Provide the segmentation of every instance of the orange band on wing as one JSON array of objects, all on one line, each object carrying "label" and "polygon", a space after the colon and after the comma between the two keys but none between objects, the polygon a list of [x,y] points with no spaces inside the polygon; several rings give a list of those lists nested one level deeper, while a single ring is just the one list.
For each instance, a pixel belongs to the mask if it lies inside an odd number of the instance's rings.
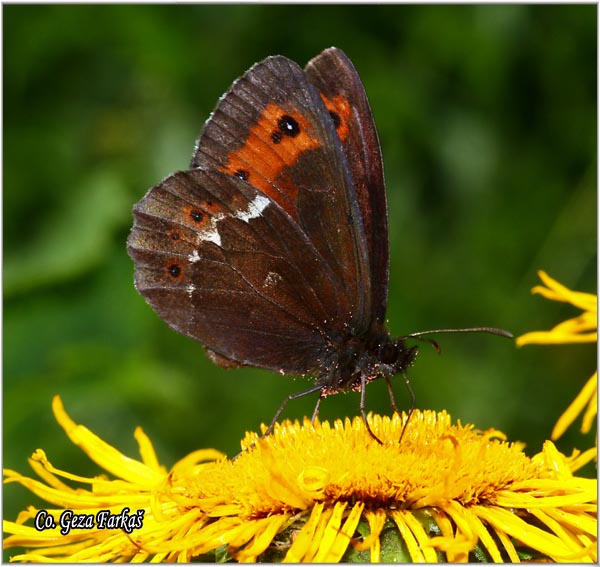
[{"label": "orange band on wing", "polygon": [[336,113],[338,120],[332,115],[332,117],[336,126],[336,130],[341,141],[344,142],[349,132],[349,128],[348,124],[351,118],[352,109],[348,100],[341,95],[336,95],[331,98],[327,98],[322,92],[321,97],[326,107],[330,113]]},{"label": "orange band on wing", "polygon": [[243,146],[227,155],[227,164],[219,170],[245,180],[275,201],[289,213],[294,215],[297,190],[292,181],[281,177],[282,172],[295,164],[302,153],[320,147],[321,142],[315,135],[312,125],[299,111],[291,112],[272,103],[265,108],[258,122],[250,129]]}]

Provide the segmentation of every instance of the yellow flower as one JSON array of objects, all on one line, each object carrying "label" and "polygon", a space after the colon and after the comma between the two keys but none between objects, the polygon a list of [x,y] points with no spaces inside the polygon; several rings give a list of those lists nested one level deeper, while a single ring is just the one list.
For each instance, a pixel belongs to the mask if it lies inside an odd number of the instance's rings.
[{"label": "yellow flower", "polygon": [[[5,547],[25,546],[25,552],[10,558],[14,561],[182,561],[231,558],[241,561],[333,562],[338,561],[517,561],[521,558],[579,562],[596,562],[596,480],[577,477],[572,473],[595,457],[594,450],[565,457],[548,441],[539,455],[529,459],[519,443],[508,443],[499,431],[479,431],[468,425],[454,424],[446,412],[415,411],[400,444],[398,440],[407,416],[370,416],[370,425],[384,445],[374,442],[361,419],[329,422],[281,423],[266,439],[250,432],[242,442],[243,453],[232,461],[213,450],[197,450],[167,470],[160,465],[150,441],[138,427],[135,436],[140,447],[141,461],[127,457],[67,416],[58,397],[53,404],[55,416],[72,441],[109,474],[88,479],[55,469],[40,449],[30,461],[41,482],[6,469],[5,482],[19,482],[54,507],[43,512],[33,507],[21,513],[16,522],[4,521]],[[56,519],[56,528],[46,524]],[[72,482],[84,485],[73,489]]]},{"label": "yellow flower", "polygon": [[[593,294],[572,291],[559,283],[542,271],[538,271],[538,275],[546,286],[536,286],[532,289],[532,293],[538,293],[551,300],[569,303],[584,311],[580,315],[559,324],[549,331],[540,331],[527,333],[517,338],[516,343],[518,347],[527,344],[557,344],[597,342],[597,296]],[[575,420],[586,407],[582,422],[581,433],[589,433],[597,415],[597,372],[595,372],[572,403],[560,417],[553,430],[551,438],[557,440]]]}]

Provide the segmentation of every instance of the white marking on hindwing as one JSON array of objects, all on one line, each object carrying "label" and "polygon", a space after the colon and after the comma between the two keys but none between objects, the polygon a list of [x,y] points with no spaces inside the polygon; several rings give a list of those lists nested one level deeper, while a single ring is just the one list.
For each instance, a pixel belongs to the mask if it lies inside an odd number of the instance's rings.
[{"label": "white marking on hindwing", "polygon": [[[209,241],[214,243],[220,247],[222,243],[221,237],[218,230],[218,226],[219,221],[229,218],[237,218],[247,223],[252,219],[260,217],[262,213],[270,203],[270,199],[263,195],[257,194],[252,201],[248,203],[248,207],[244,210],[238,210],[231,214],[219,213],[212,217],[208,225],[203,231],[198,233],[197,238],[198,241]],[[198,252],[196,250],[189,257],[189,262],[194,262],[199,260]]]},{"label": "white marking on hindwing", "polygon": [[186,287],[186,291],[190,299],[192,298],[192,295],[196,289],[196,287],[194,284],[190,284]]},{"label": "white marking on hindwing", "polygon": [[198,252],[198,250],[194,250],[188,257],[188,259],[190,263],[194,263],[200,260],[201,258]]},{"label": "white marking on hindwing", "polygon": [[235,215],[235,217],[248,223],[252,219],[259,217],[268,205],[269,205],[270,201],[265,195],[258,194],[249,205],[247,210],[243,211],[238,211]]},{"label": "white marking on hindwing", "polygon": [[270,287],[278,282],[282,280],[282,276],[279,274],[275,272],[268,272],[268,273],[263,283],[263,287]]},{"label": "white marking on hindwing", "polygon": [[204,231],[198,233],[197,240],[200,241],[209,241],[214,243],[218,246],[221,246],[221,238],[218,231],[217,226],[217,222],[223,218],[228,215],[220,214],[211,218],[209,226]]}]

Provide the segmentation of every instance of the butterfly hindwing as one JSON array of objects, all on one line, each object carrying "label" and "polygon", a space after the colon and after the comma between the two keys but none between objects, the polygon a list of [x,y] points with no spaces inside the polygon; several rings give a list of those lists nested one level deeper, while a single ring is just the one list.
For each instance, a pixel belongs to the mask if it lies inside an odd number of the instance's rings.
[{"label": "butterfly hindwing", "polygon": [[136,264],[136,287],[160,316],[174,329],[204,344],[219,357],[236,363],[263,367],[279,371],[301,373],[309,371],[306,360],[317,361],[326,347],[327,339],[346,318],[351,306],[350,299],[332,272],[303,232],[277,204],[244,181],[215,170],[197,169],[174,174],[152,189],[134,208],[135,225],[128,241],[129,252]]}]

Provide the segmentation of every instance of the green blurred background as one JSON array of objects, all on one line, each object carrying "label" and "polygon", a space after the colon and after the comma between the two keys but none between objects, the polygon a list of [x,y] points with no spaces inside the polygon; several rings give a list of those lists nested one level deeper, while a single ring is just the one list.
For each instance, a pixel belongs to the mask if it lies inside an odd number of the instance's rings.
[{"label": "green blurred background", "polygon": [[[159,6],[4,6],[4,466],[26,472],[28,455],[42,446],[55,466],[85,475],[99,472],[65,437],[51,415],[51,397],[60,394],[70,415],[128,454],[137,455],[132,430],[140,424],[155,443],[160,461],[168,466],[195,448],[213,447],[235,455],[244,432],[270,420],[286,395],[306,388],[308,383],[253,369],[226,371],[210,363],[198,344],[169,330],[135,292],[125,242],[132,222],[131,207],[154,184],[175,170],[186,168],[202,124],[231,82],[255,62],[271,54],[283,54],[303,64],[327,46],[342,47],[357,66],[369,96],[381,138],[387,178],[391,248],[389,328],[396,335],[434,328],[492,325],[520,333],[549,328],[578,311],[530,294],[540,267],[572,289],[596,290],[596,5],[405,6]],[[530,455],[538,451],[556,419],[597,366],[594,345],[515,347],[512,341],[485,335],[440,335],[441,357],[425,344],[410,375],[419,408],[447,409],[454,417],[482,428],[495,427],[526,443]],[[320,416],[328,419],[359,414],[357,393],[326,399]],[[36,501],[13,484],[4,491],[5,517],[13,520],[18,509]],[[369,410],[390,412],[385,385],[376,383],[366,391]],[[311,413],[315,397],[292,402],[285,415],[295,418]],[[571,433],[558,443],[563,450],[592,445],[592,438]],[[398,404],[408,408],[409,400],[401,380],[395,381]]]}]

